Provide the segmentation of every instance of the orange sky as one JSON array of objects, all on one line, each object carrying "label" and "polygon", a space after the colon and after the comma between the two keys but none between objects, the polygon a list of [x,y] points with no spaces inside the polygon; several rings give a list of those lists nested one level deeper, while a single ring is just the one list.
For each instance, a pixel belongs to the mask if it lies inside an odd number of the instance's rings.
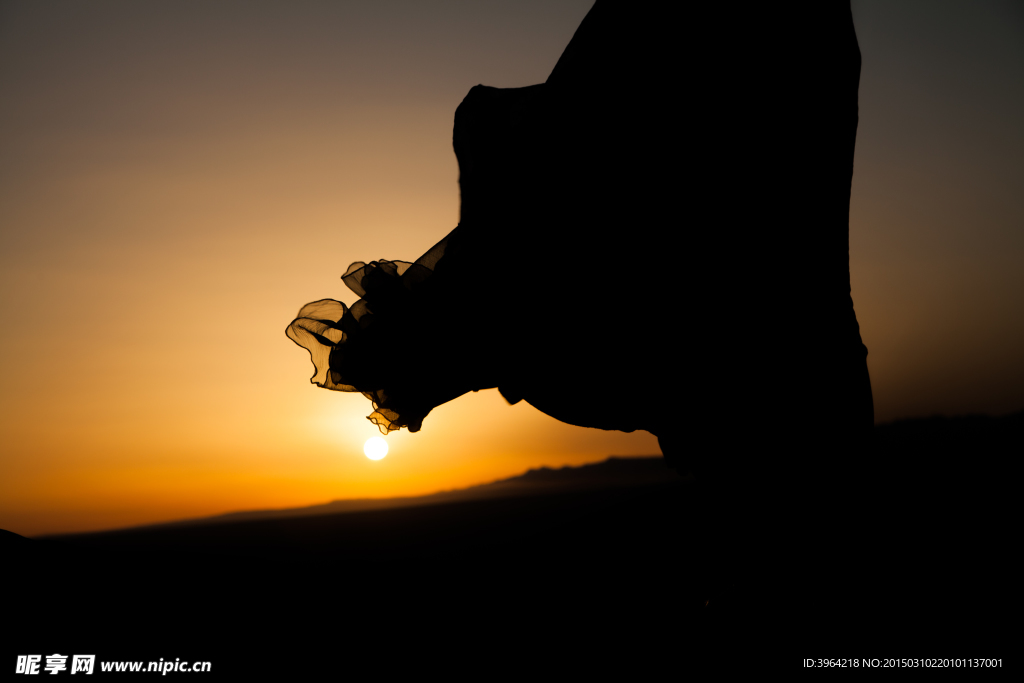
[{"label": "orange sky", "polygon": [[[243,509],[305,505],[341,498],[417,494],[492,480],[532,468],[659,452],[654,436],[571,428],[522,403],[510,408],[494,390],[464,397],[433,411],[418,434],[392,433],[388,458],[371,463],[360,449],[375,432],[364,397],[315,389],[308,355],[285,338],[284,329],[303,303],[325,297],[355,300],[338,279],[352,260],[415,259],[457,224],[459,195],[451,135],[454,108],[475,83],[514,88],[544,81],[591,3],[551,2],[6,3],[0,6],[0,304],[5,323],[0,330],[0,527],[26,535],[114,527]],[[1008,3],[875,2],[853,4],[864,62],[851,220],[853,298],[867,345],[878,421],[935,413],[1006,413],[1024,406],[1024,48],[1024,13]]]}]

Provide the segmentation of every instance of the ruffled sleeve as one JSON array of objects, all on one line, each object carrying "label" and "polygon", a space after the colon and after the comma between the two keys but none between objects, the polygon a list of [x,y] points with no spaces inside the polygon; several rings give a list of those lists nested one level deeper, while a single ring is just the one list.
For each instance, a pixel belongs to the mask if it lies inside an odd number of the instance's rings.
[{"label": "ruffled sleeve", "polygon": [[422,308],[422,298],[437,265],[443,257],[453,231],[414,263],[399,261],[354,262],[341,278],[359,298],[351,307],[334,299],[324,299],[304,305],[287,328],[286,335],[298,345],[308,350],[315,368],[311,383],[335,391],[360,392],[372,402],[374,410],[368,417],[384,434],[405,427],[417,432],[426,413],[395,398],[388,381],[398,360],[387,342],[397,338],[392,332]]}]

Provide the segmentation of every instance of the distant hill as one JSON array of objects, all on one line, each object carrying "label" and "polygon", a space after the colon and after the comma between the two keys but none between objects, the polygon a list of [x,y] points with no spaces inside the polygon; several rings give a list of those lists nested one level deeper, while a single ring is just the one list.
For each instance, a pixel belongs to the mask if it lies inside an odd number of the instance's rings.
[{"label": "distant hill", "polygon": [[599,463],[558,468],[541,467],[510,478],[467,488],[419,496],[338,500],[323,504],[298,508],[272,509],[234,512],[216,516],[134,527],[137,530],[195,526],[264,520],[309,517],[342,513],[415,507],[482,500],[567,493],[577,491],[590,491],[651,485],[660,483],[671,484],[680,482],[680,476],[666,465],[661,455],[646,457],[611,457]]},{"label": "distant hill", "polygon": [[966,445],[973,445],[998,451],[1007,450],[1019,453],[1024,445],[1024,410],[1004,416],[970,415],[953,417],[935,416],[902,420],[877,426],[875,430],[876,443],[883,449],[927,447],[943,451],[962,448]]}]

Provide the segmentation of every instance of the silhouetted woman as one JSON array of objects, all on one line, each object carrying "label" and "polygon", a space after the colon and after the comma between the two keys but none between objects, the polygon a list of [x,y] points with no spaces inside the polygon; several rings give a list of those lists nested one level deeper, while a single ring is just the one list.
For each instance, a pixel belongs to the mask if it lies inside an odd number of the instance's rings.
[{"label": "silhouetted woman", "polygon": [[[455,112],[454,145],[459,164],[462,199],[460,225],[413,264],[384,261],[352,264],[343,280],[362,298],[350,308],[329,299],[306,305],[288,329],[289,337],[310,351],[317,369],[313,382],[331,389],[362,392],[374,403],[373,421],[385,431],[406,427],[416,432],[432,408],[467,392],[496,387],[511,404],[522,399],[559,420],[586,427],[654,433],[673,466],[696,474],[712,493],[720,526],[755,557],[767,541],[758,520],[768,517],[791,529],[811,518],[830,525],[837,511],[808,492],[808,487],[832,491],[873,426],[872,403],[865,356],[850,294],[848,227],[860,57],[848,2],[690,4],[667,16],[663,5],[599,0],[586,17],[545,83],[515,90],[474,86]],[[764,508],[769,487],[784,501]]]}]

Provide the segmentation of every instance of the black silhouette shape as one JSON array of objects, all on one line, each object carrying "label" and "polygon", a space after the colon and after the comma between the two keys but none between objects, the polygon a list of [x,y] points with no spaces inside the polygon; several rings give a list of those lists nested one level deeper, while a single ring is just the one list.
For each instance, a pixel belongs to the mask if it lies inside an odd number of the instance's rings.
[{"label": "black silhouette shape", "polygon": [[459,227],[413,264],[388,261],[353,264],[343,279],[362,298],[350,308],[329,299],[306,305],[287,331],[291,339],[310,350],[318,371],[312,381],[327,388],[362,392],[374,402],[373,420],[384,432],[405,426],[415,432],[433,407],[468,392],[495,386],[509,402],[525,401],[559,420],[586,427],[654,433],[672,467],[695,475],[709,493],[701,524],[714,529],[720,545],[701,561],[713,564],[715,605],[732,600],[747,606],[772,594],[834,606],[824,595],[848,584],[846,550],[807,549],[806,540],[824,533],[853,535],[863,528],[857,478],[874,422],[870,382],[850,289],[848,239],[860,58],[849,2],[700,4],[672,17],[643,4],[598,0],[544,84],[514,90],[475,86],[455,112],[454,139],[463,197]]},{"label": "black silhouette shape", "polygon": [[865,356],[850,296],[848,260],[848,211],[857,110],[859,55],[848,4],[836,2],[781,9],[743,3],[743,11],[700,9],[691,12],[686,25],[712,34],[700,37],[633,4],[600,1],[592,8],[545,84],[519,89],[473,88],[455,113],[454,145],[461,169],[462,211],[459,226],[416,262],[384,261],[352,264],[343,280],[362,298],[350,308],[331,299],[308,304],[287,330],[291,338],[311,351],[317,372],[312,381],[327,388],[362,392],[374,401],[373,421],[385,431],[405,426],[416,432],[432,407],[470,391],[496,386],[511,403],[523,399],[560,420],[583,426],[656,433],[672,458],[674,435],[684,430],[721,428],[741,415],[751,430],[767,436],[798,416],[809,417],[828,438],[871,429],[872,412]]}]

